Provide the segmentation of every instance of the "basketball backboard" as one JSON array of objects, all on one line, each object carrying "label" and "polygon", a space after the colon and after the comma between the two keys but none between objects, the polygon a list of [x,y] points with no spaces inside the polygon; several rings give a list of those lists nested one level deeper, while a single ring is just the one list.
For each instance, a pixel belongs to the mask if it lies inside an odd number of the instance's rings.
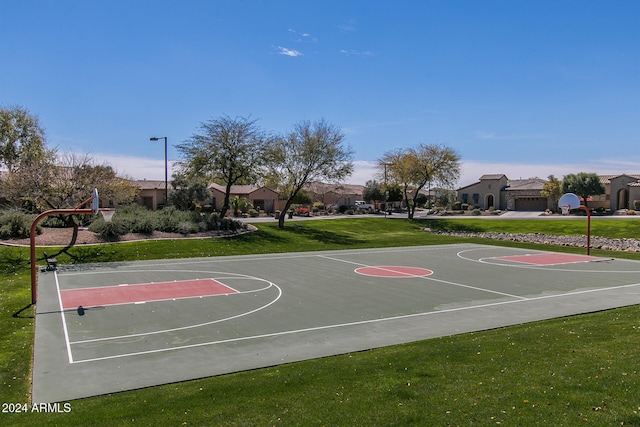
[{"label": "basketball backboard", "polygon": [[97,188],[94,188],[92,195],[93,196],[91,202],[92,209],[95,215],[96,214],[99,212],[99,197]]}]

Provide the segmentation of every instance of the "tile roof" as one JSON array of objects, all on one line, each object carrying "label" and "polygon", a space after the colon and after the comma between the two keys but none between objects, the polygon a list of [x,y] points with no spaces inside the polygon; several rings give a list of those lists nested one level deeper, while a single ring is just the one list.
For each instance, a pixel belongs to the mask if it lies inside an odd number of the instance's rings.
[{"label": "tile roof", "polygon": [[131,184],[136,187],[143,190],[165,189],[165,180],[148,180],[137,180],[131,181]]}]

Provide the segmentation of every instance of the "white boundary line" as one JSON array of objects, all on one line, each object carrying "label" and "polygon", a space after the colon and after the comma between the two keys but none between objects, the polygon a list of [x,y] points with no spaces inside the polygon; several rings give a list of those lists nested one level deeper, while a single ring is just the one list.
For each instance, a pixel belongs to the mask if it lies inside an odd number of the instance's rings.
[{"label": "white boundary line", "polygon": [[[517,264],[513,263],[509,264],[505,263],[493,262],[490,261],[500,257],[495,256],[491,257],[484,257],[476,259],[467,257],[462,254],[469,252],[485,250],[491,246],[487,246],[485,247],[468,249],[457,252],[456,256],[462,260],[501,267],[526,269],[546,271],[567,272],[577,273],[624,274],[636,274],[640,273],[640,270],[590,270],[578,269],[556,268],[547,267],[539,265],[534,265],[522,263]],[[570,264],[593,262],[600,262],[608,260],[619,261],[628,261],[628,260],[613,258],[607,258],[603,260],[575,262]],[[565,265],[568,263],[563,263],[561,264],[554,264],[557,265]],[[511,249],[516,249],[525,250],[519,248],[508,248]],[[545,252],[551,254],[552,252]]]},{"label": "white boundary line", "polygon": [[[139,268],[156,268],[164,266],[187,266],[195,264],[204,264],[255,261],[287,259],[288,260],[299,258],[309,258],[318,257],[318,252],[309,251],[311,252],[302,252],[286,253],[270,255],[243,255],[223,256],[212,258],[202,258],[191,261],[187,261],[187,259],[171,260],[158,260],[158,262],[149,262],[138,264],[138,262],[132,262],[126,263],[131,265],[120,266],[118,272],[125,272],[124,269],[132,267]],[[324,253],[347,255],[359,255],[371,253],[379,254],[390,253],[415,252],[421,252],[441,250],[444,248],[468,247],[471,245],[475,247],[479,245],[471,244],[452,244],[449,245],[415,246],[395,248],[366,248],[354,250],[321,251]],[[99,274],[103,274],[114,273],[110,271],[64,271],[64,275]],[[175,271],[180,272],[188,270],[179,270],[161,269],[157,271]],[[110,263],[105,263],[99,267],[102,268]]]},{"label": "white boundary line", "polygon": [[[413,277],[420,278],[425,280],[429,280],[437,282],[451,285],[475,290],[483,292],[490,293],[513,298],[520,299],[526,299],[525,297],[492,290],[454,282],[448,281],[442,279],[438,279],[433,277],[434,272],[432,275],[424,276],[411,276]],[[357,265],[361,267],[376,267],[356,262],[344,260],[337,258],[330,257],[322,255],[319,255],[318,257],[334,261]]]},{"label": "white boundary line", "polygon": [[[434,315],[439,314],[525,302],[563,297],[640,286],[640,283],[636,283],[617,286],[584,290],[529,298],[451,282],[427,276],[418,276],[424,279],[514,298],[514,300],[496,302],[465,307],[461,307],[375,319],[271,333],[167,348],[120,354],[75,361],[71,357],[68,335],[66,339],[71,363],[83,363],[165,352],[228,343],[232,343],[264,338],[274,337],[353,326]],[[368,265],[340,259],[325,255],[310,252],[295,254],[284,254],[276,256],[240,256],[227,259],[206,259],[190,262],[177,262],[168,265],[185,265],[239,261],[285,259],[319,257],[334,261],[364,266]],[[360,255],[364,253],[377,253],[420,252],[443,249],[442,244],[437,246],[392,248],[386,248],[379,250],[331,251],[332,254],[349,255],[349,254]],[[464,260],[506,267],[529,268],[565,272],[573,272],[574,270],[564,270],[540,268],[534,266],[520,265],[509,265],[482,261],[489,258],[474,259],[461,256],[466,252],[491,249],[495,247],[488,245],[472,245],[473,248],[458,251],[457,256]],[[231,317],[227,320],[243,316],[263,309],[274,303],[281,297],[283,291],[275,284],[279,291],[278,298],[265,306],[244,314]],[[112,273],[103,271],[99,272],[83,271],[65,273],[70,275]],[[159,267],[158,263],[137,264],[136,268],[145,267]],[[469,247],[468,243],[459,245],[445,245],[444,248]],[[607,273],[617,273],[617,271],[595,271],[575,270],[584,273],[600,272]],[[160,269],[159,272],[189,272],[189,270],[168,270]],[[623,273],[636,273],[639,271],[619,271]],[[209,323],[215,323],[224,320],[220,319]],[[152,332],[157,333],[166,332],[171,330]],[[516,251],[521,248],[508,248]],[[99,340],[115,339],[111,337]],[[73,344],[84,342],[79,340]],[[127,272],[120,269],[119,273]],[[184,328],[197,327],[196,325]],[[256,278],[265,282],[267,280]],[[149,335],[148,332],[141,335]],[[232,275],[237,273],[226,273]]]},{"label": "white boundary line", "polygon": [[419,317],[483,308],[498,306],[503,305],[570,296],[589,293],[640,286],[640,283],[634,283],[620,286],[578,291],[554,295],[548,295],[509,301],[503,301],[472,306],[447,309],[435,311],[396,316],[386,318],[352,322],[286,331],[216,341],[152,350],[108,356],[77,361],[76,363],[81,363],[108,360],[126,357],[143,355],[208,346],[229,343],[234,343],[258,339],[276,337],[308,332],[320,331],[345,327],[354,326]]},{"label": "white boundary line", "polygon": [[73,364],[74,362],[71,349],[71,345],[70,341],[66,322],[65,313],[63,306],[60,291],[60,287],[57,273],[54,269],[54,277],[59,305],[64,336],[68,357],[69,363]]},{"label": "white boundary line", "polygon": [[208,322],[173,328],[124,335],[90,339],[85,340],[73,341],[68,344],[72,345],[96,342],[130,338],[153,335],[196,328],[226,321],[246,316],[262,310],[277,302],[282,297],[282,292],[281,288],[273,283],[263,279],[255,279],[269,283],[269,285],[263,288],[244,292],[240,292],[236,294],[226,294],[229,295],[236,295],[246,293],[250,293],[262,291],[275,287],[278,291],[277,296],[273,300],[266,304],[253,310],[236,315]]}]

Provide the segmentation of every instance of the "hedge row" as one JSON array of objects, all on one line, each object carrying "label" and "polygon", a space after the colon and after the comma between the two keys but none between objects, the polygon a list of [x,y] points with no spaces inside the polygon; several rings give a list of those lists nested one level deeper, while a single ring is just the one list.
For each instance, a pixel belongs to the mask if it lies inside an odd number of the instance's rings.
[{"label": "hedge row", "polygon": [[[88,225],[89,230],[95,232],[108,239],[112,239],[122,235],[130,233],[150,234],[157,231],[187,234],[217,230],[225,230],[236,231],[246,226],[242,222],[228,218],[220,219],[216,213],[200,213],[192,211],[181,211],[172,207],[156,211],[150,211],[138,204],[116,209],[111,222],[106,222],[102,216],[92,216],[88,215],[74,216],[73,221],[80,225]],[[35,217],[18,211],[0,211],[0,239],[18,238],[28,238],[31,226]],[[52,216],[45,219],[42,224],[48,227],[70,227],[71,216]],[[41,230],[38,226],[38,235]]]}]

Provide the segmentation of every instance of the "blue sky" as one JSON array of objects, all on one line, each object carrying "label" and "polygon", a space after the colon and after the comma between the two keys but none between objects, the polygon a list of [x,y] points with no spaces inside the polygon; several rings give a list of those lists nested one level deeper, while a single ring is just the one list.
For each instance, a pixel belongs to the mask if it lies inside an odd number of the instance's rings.
[{"label": "blue sky", "polygon": [[195,1],[133,1],[3,0],[0,21],[0,107],[23,106],[38,116],[47,133],[49,146],[62,150],[86,153],[133,178],[164,179],[164,152],[161,142],[149,142],[150,136],[168,136],[170,161],[179,158],[174,146],[190,137],[202,122],[222,115],[252,117],[266,131],[285,133],[302,120],[325,119],[343,129],[347,144],[354,148],[357,171],[350,181],[361,184],[372,177],[374,164],[386,151],[423,144],[445,144],[460,152],[463,169],[460,185],[470,184],[486,173],[504,173],[512,179],[580,172],[640,174],[640,2],[635,0],[601,1],[536,0],[296,1]]}]

